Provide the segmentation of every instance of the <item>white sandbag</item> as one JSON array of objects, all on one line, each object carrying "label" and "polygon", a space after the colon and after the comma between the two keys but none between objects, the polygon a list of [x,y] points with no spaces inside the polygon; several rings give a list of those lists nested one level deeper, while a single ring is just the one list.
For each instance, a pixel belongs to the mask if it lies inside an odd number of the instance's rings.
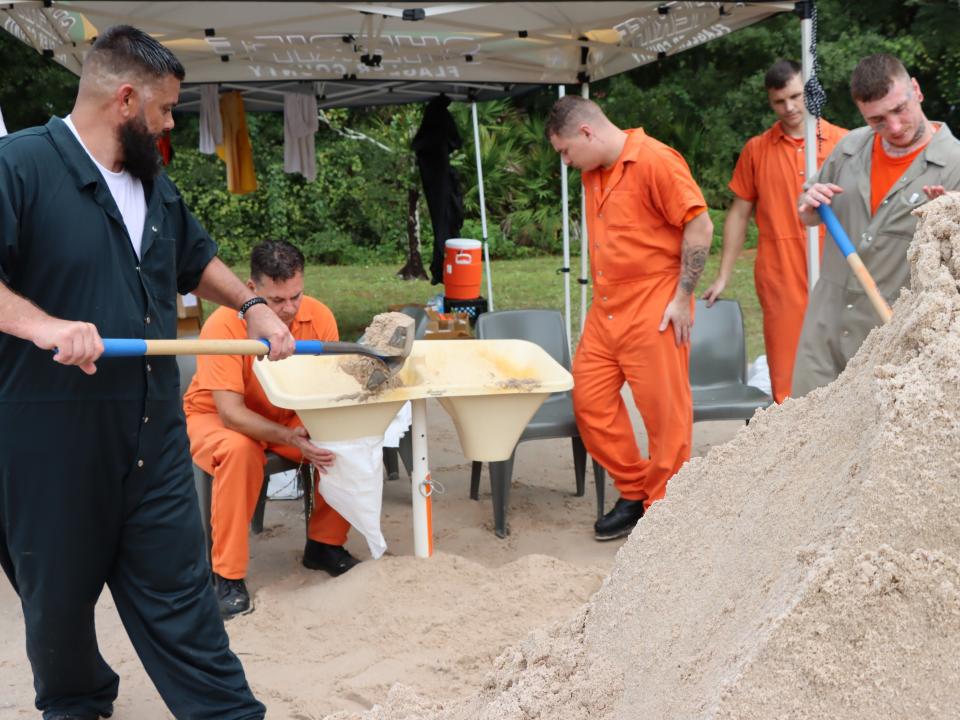
[{"label": "white sandbag", "polygon": [[756,359],[748,368],[748,377],[747,384],[751,386],[756,387],[767,394],[772,396],[772,389],[767,360],[766,355],[760,355]]},{"label": "white sandbag", "polygon": [[395,448],[399,447],[400,440],[409,429],[412,422],[412,414],[411,403],[408,401],[403,404],[398,412],[394,417],[384,434],[384,447],[388,447]]},{"label": "white sandbag", "polygon": [[267,498],[271,500],[296,500],[302,498],[302,490],[298,475],[297,470],[287,470],[270,475],[268,483]]},{"label": "white sandbag", "polygon": [[344,441],[326,442],[314,442],[318,446],[333,452],[336,456],[333,464],[320,474],[319,490],[325,501],[366,538],[373,559],[381,558],[387,547],[380,526],[383,487],[382,460],[383,437],[377,436]]}]

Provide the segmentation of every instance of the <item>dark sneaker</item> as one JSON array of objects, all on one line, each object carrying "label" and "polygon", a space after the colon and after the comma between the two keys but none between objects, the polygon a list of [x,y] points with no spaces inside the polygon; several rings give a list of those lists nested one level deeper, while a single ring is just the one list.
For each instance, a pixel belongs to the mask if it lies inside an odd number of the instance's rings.
[{"label": "dark sneaker", "polygon": [[102,716],[98,714],[64,714],[46,715],[44,720],[99,720]]},{"label": "dark sneaker", "polygon": [[642,517],[644,513],[644,500],[628,500],[620,497],[616,502],[612,510],[595,523],[595,538],[602,541],[616,539],[628,535]]},{"label": "dark sneaker", "polygon": [[316,570],[323,570],[332,576],[336,577],[345,573],[361,562],[351,555],[344,547],[326,544],[311,540],[308,540],[304,549],[303,564],[306,568]]},{"label": "dark sneaker", "polygon": [[251,612],[253,608],[244,579],[233,579],[223,578],[214,572],[214,583],[221,617],[226,620],[234,616]]}]

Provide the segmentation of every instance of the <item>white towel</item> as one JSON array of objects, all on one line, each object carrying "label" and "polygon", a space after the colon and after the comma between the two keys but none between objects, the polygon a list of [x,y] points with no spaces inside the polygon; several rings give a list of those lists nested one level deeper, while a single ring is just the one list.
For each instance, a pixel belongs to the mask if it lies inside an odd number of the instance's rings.
[{"label": "white towel", "polygon": [[0,138],[8,134],[3,119],[2,110],[0,110]]},{"label": "white towel", "polygon": [[314,134],[318,131],[319,125],[317,100],[315,96],[295,93],[284,93],[284,172],[289,173],[299,173],[312,182],[316,176],[316,158]]},{"label": "white towel", "polygon": [[199,138],[199,151],[206,154],[215,154],[216,146],[223,143],[223,133],[219,102],[219,87],[214,84],[207,84],[200,87],[200,115]]}]

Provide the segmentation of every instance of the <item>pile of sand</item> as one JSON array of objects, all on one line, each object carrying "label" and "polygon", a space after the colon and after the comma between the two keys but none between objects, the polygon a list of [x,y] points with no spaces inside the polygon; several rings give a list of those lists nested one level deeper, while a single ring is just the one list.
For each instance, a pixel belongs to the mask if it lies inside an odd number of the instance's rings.
[{"label": "pile of sand", "polygon": [[960,706],[960,292],[960,200],[945,197],[926,207],[910,252],[913,288],[896,303],[892,323],[872,333],[841,377],[830,386],[761,414],[731,442],[688,464],[671,483],[665,500],[655,505],[620,551],[610,577],[575,618],[524,640],[498,657],[480,693],[456,702],[431,702],[395,686],[386,703],[358,716],[366,720],[687,719],[955,718]]}]

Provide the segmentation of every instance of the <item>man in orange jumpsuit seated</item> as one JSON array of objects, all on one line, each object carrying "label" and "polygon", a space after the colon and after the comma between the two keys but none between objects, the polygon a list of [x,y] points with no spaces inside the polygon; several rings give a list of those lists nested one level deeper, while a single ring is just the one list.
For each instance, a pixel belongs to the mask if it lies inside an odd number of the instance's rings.
[{"label": "man in orange jumpsuit seated", "polygon": [[[690,330],[693,323],[694,290],[708,255],[713,229],[702,194],[680,154],[637,129],[623,131],[612,123],[594,102],[569,95],[554,104],[545,132],[565,163],[581,170],[585,197],[593,291],[593,299],[573,364],[575,416],[585,447],[610,473],[621,496],[611,511],[595,524],[595,538],[603,541],[628,535],[650,505],[664,496],[668,481],[690,457],[692,431],[692,401],[688,375]],[[647,432],[649,457],[642,457],[620,390],[627,381]]]},{"label": "man in orange jumpsuit seated", "polygon": [[[294,411],[277,408],[270,403],[253,371],[253,356],[198,356],[197,371],[183,399],[193,461],[213,478],[211,509],[212,568],[221,613],[225,618],[253,610],[245,581],[248,562],[248,530],[260,493],[267,450],[296,462],[312,463],[320,472],[335,461],[332,452],[314,446]],[[298,249],[285,241],[266,241],[252,249],[249,285],[287,325],[296,340],[339,340],[337,325],[332,312],[318,300],[304,295],[304,257]],[[303,560],[304,567],[321,569],[336,577],[360,562],[343,548],[350,525],[316,493]],[[220,307],[205,323],[200,334],[203,339],[247,338],[245,324],[235,311]]]},{"label": "man in orange jumpsuit seated", "polygon": [[[759,234],[754,273],[756,291],[762,308],[764,341],[774,400],[781,404],[791,393],[793,369],[808,297],[807,250],[806,231],[795,210],[796,199],[802,191],[805,180],[804,135],[805,112],[801,66],[793,60],[779,60],[766,72],[765,83],[769,103],[778,119],[767,131],[750,139],[741,151],[729,188],[735,194],[724,225],[723,248],[718,276],[703,296],[710,306],[726,288],[745,240],[747,226],[754,211]],[[817,163],[818,168],[847,131],[821,119],[818,126]]]}]

